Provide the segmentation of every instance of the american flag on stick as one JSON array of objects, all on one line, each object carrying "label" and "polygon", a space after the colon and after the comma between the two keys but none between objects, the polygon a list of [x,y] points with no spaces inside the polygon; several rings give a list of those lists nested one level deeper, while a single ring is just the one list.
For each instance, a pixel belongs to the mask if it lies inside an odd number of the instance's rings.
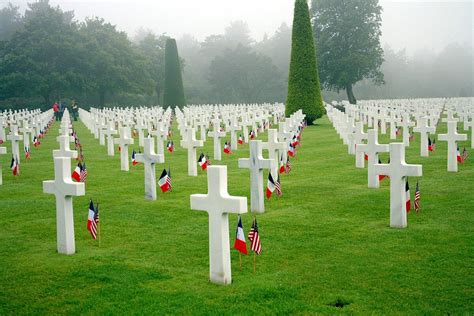
[{"label": "american flag on stick", "polygon": [[420,193],[419,184],[417,180],[416,186],[414,202],[414,211],[418,213],[420,209],[420,197],[421,197]]}]

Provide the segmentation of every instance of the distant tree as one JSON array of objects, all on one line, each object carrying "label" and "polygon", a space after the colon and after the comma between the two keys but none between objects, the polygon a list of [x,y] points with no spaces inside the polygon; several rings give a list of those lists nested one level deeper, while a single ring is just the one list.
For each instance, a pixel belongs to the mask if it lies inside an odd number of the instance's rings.
[{"label": "distant tree", "polygon": [[232,49],[240,45],[243,46],[251,46],[254,42],[250,35],[250,30],[247,23],[243,21],[239,20],[237,21],[232,21],[229,26],[225,28],[224,38],[226,42],[225,48],[230,48]]},{"label": "distant tree", "polygon": [[182,79],[181,64],[175,39],[167,38],[165,46],[165,71],[164,94],[163,102],[164,106],[178,107],[182,107],[186,105],[183,83]]},{"label": "distant tree", "polygon": [[146,60],[147,66],[147,70],[150,74],[151,78],[154,83],[154,90],[156,94],[156,104],[161,104],[161,96],[163,91],[164,81],[165,63],[164,59],[165,55],[165,45],[167,37],[164,34],[159,36],[156,35],[151,32],[147,32],[149,33],[143,35],[138,43],[138,48],[143,55]]},{"label": "distant tree", "polygon": [[83,52],[79,43],[77,28],[72,12],[64,12],[58,7],[52,8],[47,0],[42,0],[37,2],[28,4],[24,19],[24,26],[19,29],[12,35],[11,39],[4,44],[0,54],[1,58],[0,67],[0,94],[4,97],[25,97],[42,96],[45,103],[50,103],[52,97],[58,98],[67,93],[75,93],[84,86],[84,78],[80,71],[83,67]]},{"label": "distant tree", "polygon": [[87,62],[87,67],[82,71],[87,79],[87,90],[99,96],[99,105],[102,106],[105,104],[106,95],[120,92],[139,93],[152,93],[153,89],[153,82],[147,67],[148,65],[145,57],[136,51],[127,37],[126,33],[117,31],[114,25],[107,23],[102,19],[96,18],[88,18],[81,24],[80,31],[82,38],[82,45],[84,46],[86,53],[83,57]]},{"label": "distant tree", "polygon": [[211,63],[210,70],[209,80],[217,97],[216,101],[225,103],[234,102],[253,102],[280,101],[278,97],[284,89],[284,84],[281,75],[268,57],[253,51],[248,47],[240,45],[233,49],[226,49],[223,54],[216,57]]},{"label": "distant tree", "polygon": [[353,85],[364,78],[371,79],[377,84],[383,83],[383,75],[380,69],[383,59],[383,51],[380,45],[381,25],[381,15],[382,9],[377,0],[346,0],[342,1],[326,0],[312,0],[311,10],[313,19],[314,36],[318,44],[317,53],[319,65],[319,73],[322,85],[326,89],[339,92],[340,90],[345,89],[350,103],[357,103],[353,91]]},{"label": "distant tree", "polygon": [[7,6],[0,10],[0,41],[5,41],[10,39],[14,32],[20,28],[22,24],[22,18],[19,12],[19,6],[14,6],[9,2]]},{"label": "distant tree", "polygon": [[290,64],[288,84],[288,94],[286,104],[286,114],[287,116],[300,109],[302,109],[306,117],[308,124],[313,124],[314,120],[321,117],[324,113],[320,88],[316,59],[314,38],[313,38],[310,19],[308,6],[306,0],[296,0],[295,3],[293,24],[292,37],[291,59]]}]

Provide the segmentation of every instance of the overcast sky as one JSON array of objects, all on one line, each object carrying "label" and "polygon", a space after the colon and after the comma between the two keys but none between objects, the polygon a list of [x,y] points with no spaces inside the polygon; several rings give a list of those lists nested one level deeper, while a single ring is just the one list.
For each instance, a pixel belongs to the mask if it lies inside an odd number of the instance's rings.
[{"label": "overcast sky", "polygon": [[[140,26],[158,33],[165,32],[169,35],[178,38],[185,33],[191,34],[201,41],[208,35],[223,33],[225,26],[234,20],[243,20],[247,22],[254,38],[260,41],[265,33],[271,35],[283,21],[291,25],[294,0],[133,0],[50,0],[51,5],[59,5],[65,10],[74,10],[77,19],[82,20],[88,16],[100,16],[133,36]],[[395,49],[406,48],[409,53],[422,49],[438,51],[451,42],[472,45],[474,24],[473,20],[474,0],[451,0],[437,1],[415,0],[408,1],[380,0],[383,7],[382,44],[387,43]],[[27,2],[35,1],[14,0],[8,1],[0,0],[0,8],[11,2],[25,10]]]}]

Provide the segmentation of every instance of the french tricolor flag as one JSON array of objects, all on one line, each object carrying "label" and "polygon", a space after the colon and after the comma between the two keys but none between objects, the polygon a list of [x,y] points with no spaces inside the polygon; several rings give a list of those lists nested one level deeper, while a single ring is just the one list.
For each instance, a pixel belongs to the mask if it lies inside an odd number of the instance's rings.
[{"label": "french tricolor flag", "polygon": [[231,148],[230,143],[226,142],[225,142],[223,151],[225,152],[223,153],[230,154],[231,152]]},{"label": "french tricolor flag", "polygon": [[410,212],[411,208],[411,205],[410,192],[408,180],[406,182],[405,192],[406,190],[406,211],[407,213]]},{"label": "french tricolor flag", "polygon": [[288,154],[290,157],[294,157],[295,155],[295,147],[291,144],[289,144],[288,150]]},{"label": "french tricolor flag", "polygon": [[238,226],[237,224],[236,235],[236,239],[234,245],[234,249],[238,250],[239,252],[244,254],[248,254],[246,246],[246,242],[241,219],[240,215],[239,214]]},{"label": "french tricolor flag", "polygon": [[271,174],[272,173],[269,173],[267,185],[266,194],[267,199],[270,199],[272,195],[272,194],[275,190],[275,183]]},{"label": "french tricolor flag", "polygon": [[136,159],[136,153],[134,149],[132,153],[132,159],[131,157],[132,163],[134,166],[138,164],[138,161]]},{"label": "french tricolor flag", "polygon": [[243,144],[244,143],[244,139],[243,139],[242,135],[239,135],[238,142],[238,144]]},{"label": "french tricolor flag", "polygon": [[81,174],[82,166],[80,162],[79,162],[77,166],[75,168],[73,172],[71,177],[77,182],[81,182]]}]

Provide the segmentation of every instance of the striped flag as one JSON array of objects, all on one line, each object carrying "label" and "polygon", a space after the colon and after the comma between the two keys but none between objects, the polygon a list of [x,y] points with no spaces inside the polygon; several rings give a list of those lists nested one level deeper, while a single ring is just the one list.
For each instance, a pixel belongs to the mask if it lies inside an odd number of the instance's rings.
[{"label": "striped flag", "polygon": [[136,154],[135,150],[133,150],[131,159],[133,167],[134,166],[138,164],[138,161],[136,159]]},{"label": "striped flag", "polygon": [[71,176],[72,178],[73,179],[78,182],[81,182],[81,177],[82,165],[80,161],[75,168]]},{"label": "striped flag", "polygon": [[280,163],[279,173],[281,174],[285,172],[286,170],[285,165],[283,161],[283,156],[281,156]]},{"label": "striped flag", "polygon": [[234,249],[238,250],[239,252],[244,254],[248,254],[246,246],[246,242],[244,232],[242,223],[241,218],[241,216],[239,215],[237,228],[236,231],[236,239],[234,245]]},{"label": "striped flag", "polygon": [[171,175],[170,168],[169,166],[168,173],[166,180],[169,187],[169,191],[172,191],[172,180]]},{"label": "striped flag", "polygon": [[169,185],[168,178],[167,180],[168,176],[166,169],[163,169],[163,171],[159,179],[158,183],[163,193],[167,192],[171,189]]},{"label": "striped flag", "polygon": [[200,156],[199,155],[198,163],[202,170],[206,170],[208,165],[208,160],[207,160],[205,155],[202,152]]},{"label": "striped flag", "polygon": [[88,173],[87,170],[85,161],[82,165],[80,172],[80,182],[84,182],[85,184],[87,177]]},{"label": "striped flag", "polygon": [[14,176],[18,176],[20,173],[20,169],[19,164],[17,159],[12,156],[11,165],[11,167],[10,165],[13,175]]},{"label": "striped flag", "polygon": [[285,171],[286,174],[289,174],[292,168],[291,167],[290,158],[288,157],[287,159]]},{"label": "striped flag", "polygon": [[462,157],[463,163],[466,161],[469,156],[469,154],[467,150],[466,151],[466,147],[463,148]]},{"label": "striped flag", "polygon": [[410,192],[408,180],[407,178],[406,183],[405,193],[406,195],[406,211],[407,213],[410,212],[411,208],[411,203]]},{"label": "striped flag", "polygon": [[282,193],[280,180],[280,176],[278,174],[277,181],[275,183],[275,188],[277,196],[282,196]]},{"label": "striped flag", "polygon": [[272,195],[272,194],[275,190],[275,184],[272,176],[270,172],[269,172],[267,184],[266,195],[267,199],[270,199]]},{"label": "striped flag", "polygon": [[420,209],[420,197],[421,197],[420,193],[419,184],[417,180],[416,186],[414,202],[414,210],[418,213]]},{"label": "striped flag", "polygon": [[260,255],[262,250],[257,223],[256,217],[255,217],[252,224],[251,230],[249,231],[248,238],[252,246],[249,248],[257,254]]},{"label": "striped flag", "polygon": [[90,201],[88,213],[88,216],[87,229],[90,233],[93,239],[97,239],[97,232],[99,221],[99,211],[98,206],[96,210],[92,201],[91,199]]},{"label": "striped flag", "polygon": [[25,152],[25,158],[28,159],[30,158],[30,151],[28,146],[25,146],[24,150]]}]

